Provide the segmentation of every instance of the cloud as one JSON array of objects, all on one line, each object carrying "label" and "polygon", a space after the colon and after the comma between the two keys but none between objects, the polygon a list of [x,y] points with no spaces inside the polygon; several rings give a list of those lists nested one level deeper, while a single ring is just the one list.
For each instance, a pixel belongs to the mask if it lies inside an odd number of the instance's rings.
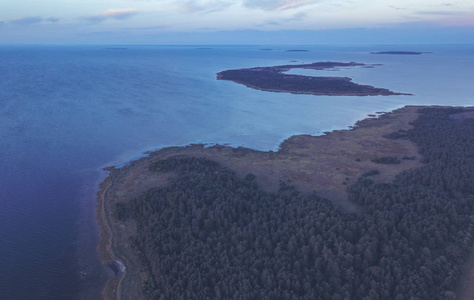
[{"label": "cloud", "polygon": [[[284,10],[299,7],[308,4],[308,1],[302,0],[245,0],[244,5],[250,8],[257,8],[265,10]],[[314,2],[320,2],[318,1],[311,1]]]},{"label": "cloud", "polygon": [[45,20],[52,23],[55,23],[59,21],[61,19],[54,17],[50,17]]},{"label": "cloud", "polygon": [[406,10],[406,8],[398,7],[393,5],[389,5],[390,8],[397,10]]},{"label": "cloud", "polygon": [[42,22],[43,20],[42,18],[38,17],[24,17],[22,18],[16,18],[11,20],[10,23],[16,24],[19,25],[28,25]]},{"label": "cloud", "polygon": [[102,13],[96,14],[89,17],[87,19],[94,22],[100,22],[104,21],[108,19],[112,19],[123,20],[131,17],[137,14],[139,12],[135,9],[131,8],[127,9],[109,9]]},{"label": "cloud", "polygon": [[437,25],[448,27],[474,27],[474,11],[470,11],[466,10],[467,11],[418,11],[414,13],[424,19],[428,19],[427,23]]},{"label": "cloud", "polygon": [[284,18],[282,18],[274,20],[270,20],[262,24],[259,25],[261,26],[278,26],[290,23],[291,22],[296,22],[300,21],[306,17],[307,17],[307,14],[304,12],[299,12],[301,13],[297,13],[292,16]]},{"label": "cloud", "polygon": [[430,15],[447,16],[459,16],[466,15],[466,12],[458,11],[419,11],[414,13],[421,15]]},{"label": "cloud", "polygon": [[230,1],[208,0],[204,0],[198,1],[186,0],[188,1],[184,1],[184,3],[180,5],[180,10],[187,13],[200,12],[210,13],[224,10],[225,9],[234,4],[235,3]]},{"label": "cloud", "polygon": [[168,27],[164,25],[157,25],[155,26],[139,27],[135,27],[134,30],[147,30],[164,29]]}]

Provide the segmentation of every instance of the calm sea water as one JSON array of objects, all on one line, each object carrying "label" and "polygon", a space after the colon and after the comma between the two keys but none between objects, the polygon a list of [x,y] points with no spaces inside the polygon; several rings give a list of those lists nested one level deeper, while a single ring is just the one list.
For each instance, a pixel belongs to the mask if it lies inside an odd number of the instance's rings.
[{"label": "calm sea water", "polygon": [[[0,52],[0,299],[93,299],[98,298],[104,279],[112,273],[100,265],[95,249],[98,234],[94,218],[97,185],[105,174],[100,168],[124,163],[146,151],[166,146],[193,143],[227,143],[264,150],[276,149],[282,140],[294,134],[316,134],[335,129],[343,129],[369,114],[379,111],[389,111],[409,104],[474,105],[474,45],[458,46],[412,46],[317,47],[259,46],[202,48],[194,47],[126,47],[120,50],[99,46],[79,47],[32,47],[1,46]],[[413,94],[414,96],[340,97],[283,94],[256,91],[231,82],[215,80],[215,73],[226,69],[331,60],[336,61],[384,64],[372,69],[356,68],[305,74],[351,76],[355,82]],[[372,55],[370,51],[407,50],[433,52],[425,55]],[[308,52],[287,52],[291,49],[306,49]],[[260,48],[273,48],[263,52]]]}]

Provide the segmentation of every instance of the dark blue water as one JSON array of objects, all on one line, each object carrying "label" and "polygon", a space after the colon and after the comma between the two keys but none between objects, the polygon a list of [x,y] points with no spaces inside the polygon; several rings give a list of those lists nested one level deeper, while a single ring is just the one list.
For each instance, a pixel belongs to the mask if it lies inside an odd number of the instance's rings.
[{"label": "dark blue water", "polygon": [[[260,51],[264,46],[198,48],[194,47],[130,47],[120,50],[103,47],[28,47],[0,46],[0,299],[68,299],[97,297],[105,279],[111,273],[100,265],[95,250],[97,231],[94,219],[95,195],[98,184],[105,174],[100,169],[106,166],[122,164],[145,151],[171,145],[184,145],[190,143],[227,143],[264,150],[277,149],[280,142],[291,135],[300,133],[319,134],[328,130],[345,128],[368,114],[390,110],[409,104],[473,105],[474,46],[424,46],[304,47],[309,52],[284,52],[295,47],[271,47],[274,51]],[[320,61],[349,61],[384,64],[373,69],[360,68],[328,72],[337,76],[352,76],[355,82],[416,94],[414,96],[334,97],[282,94],[257,91],[229,82],[215,80],[215,73],[225,69]],[[417,56],[373,55],[368,52],[385,50],[429,51],[434,53]]]}]

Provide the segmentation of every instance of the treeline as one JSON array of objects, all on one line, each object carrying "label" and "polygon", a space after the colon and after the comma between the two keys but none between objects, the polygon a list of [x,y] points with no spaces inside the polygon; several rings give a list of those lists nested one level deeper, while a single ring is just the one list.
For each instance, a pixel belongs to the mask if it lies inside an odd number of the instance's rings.
[{"label": "treeline", "polygon": [[350,199],[363,207],[363,214],[349,213],[332,205],[329,201],[312,194],[303,194],[282,182],[278,193],[266,193],[259,189],[251,173],[241,180],[231,171],[210,160],[199,158],[177,157],[157,162],[149,167],[156,172],[175,172],[179,175],[168,187],[151,189],[129,203],[117,205],[115,215],[120,220],[134,219],[138,223],[137,236],[131,237],[131,244],[149,278],[143,285],[142,291],[148,299],[455,299],[454,290],[460,276],[460,267],[472,245],[474,198],[474,125],[473,119],[455,120],[448,117],[459,110],[425,109],[410,131],[391,138],[409,138],[417,144],[427,164],[421,168],[403,172],[390,184],[376,184],[365,176],[348,188]]}]

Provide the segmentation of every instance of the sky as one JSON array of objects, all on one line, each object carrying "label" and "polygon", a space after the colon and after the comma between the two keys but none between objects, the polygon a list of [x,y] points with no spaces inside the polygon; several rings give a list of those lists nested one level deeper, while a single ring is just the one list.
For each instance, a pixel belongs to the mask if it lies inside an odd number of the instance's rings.
[{"label": "sky", "polygon": [[268,0],[0,0],[0,44],[195,44],[312,44],[421,43],[453,43],[474,44],[474,0]]}]

